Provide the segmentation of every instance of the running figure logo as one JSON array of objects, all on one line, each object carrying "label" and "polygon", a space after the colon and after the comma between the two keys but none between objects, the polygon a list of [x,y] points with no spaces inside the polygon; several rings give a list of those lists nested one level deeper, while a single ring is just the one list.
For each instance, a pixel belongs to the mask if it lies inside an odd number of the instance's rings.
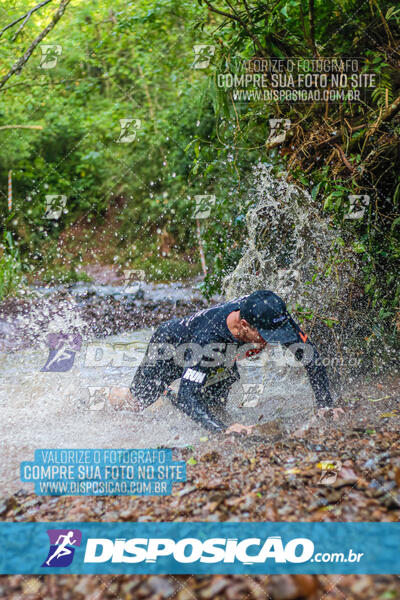
[{"label": "running figure logo", "polygon": [[44,372],[65,372],[70,370],[73,366],[76,352],[80,350],[82,341],[82,337],[78,334],[65,334],[61,332],[56,334],[52,333],[48,335],[49,355],[45,364],[41,371]]},{"label": "running figure logo", "polygon": [[66,567],[71,564],[74,556],[75,548],[81,545],[82,535],[81,531],[77,529],[51,529],[47,531],[50,542],[50,547],[47,558],[41,566],[44,567]]}]

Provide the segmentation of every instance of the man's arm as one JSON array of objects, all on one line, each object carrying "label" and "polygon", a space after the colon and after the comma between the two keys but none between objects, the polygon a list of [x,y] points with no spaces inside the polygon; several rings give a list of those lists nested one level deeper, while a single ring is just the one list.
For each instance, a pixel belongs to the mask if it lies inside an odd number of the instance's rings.
[{"label": "man's arm", "polygon": [[194,420],[199,423],[210,431],[217,433],[222,432],[226,429],[226,425],[209,411],[206,402],[201,393],[207,374],[207,370],[200,366],[187,367],[184,371],[180,384],[176,406],[190,416]]},{"label": "man's arm", "polygon": [[322,363],[317,349],[309,340],[307,343],[311,346],[314,352],[314,357],[309,363],[305,365],[305,369],[309,378],[310,383],[314,392],[318,408],[327,407],[333,407],[333,400],[330,392],[330,388],[326,368]]},{"label": "man's arm", "polygon": [[333,407],[333,400],[330,391],[329,381],[327,375],[326,368],[322,363],[317,349],[313,343],[309,340],[307,335],[303,333],[299,327],[292,319],[292,322],[298,331],[298,343],[285,345],[293,354],[296,359],[302,363],[307,373],[311,385],[314,392],[316,401],[318,408]]}]

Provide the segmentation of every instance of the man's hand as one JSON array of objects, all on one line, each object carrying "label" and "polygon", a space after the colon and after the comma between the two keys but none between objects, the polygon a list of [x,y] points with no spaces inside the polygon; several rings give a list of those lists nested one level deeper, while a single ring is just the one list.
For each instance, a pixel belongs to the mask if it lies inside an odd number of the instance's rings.
[{"label": "man's hand", "polygon": [[109,400],[111,404],[115,410],[131,410],[137,413],[140,409],[140,406],[135,401],[128,387],[112,387],[110,391]]},{"label": "man's hand", "polygon": [[224,432],[227,436],[228,435],[232,433],[237,433],[239,434],[244,433],[247,435],[249,435],[254,427],[254,425],[247,426],[237,423],[236,423],[232,425]]}]

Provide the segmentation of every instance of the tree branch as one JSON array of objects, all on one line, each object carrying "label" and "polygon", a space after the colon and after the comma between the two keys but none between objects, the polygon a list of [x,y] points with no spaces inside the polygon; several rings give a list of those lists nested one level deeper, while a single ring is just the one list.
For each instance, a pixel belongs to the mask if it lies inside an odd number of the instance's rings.
[{"label": "tree branch", "polygon": [[388,108],[383,114],[380,122],[384,122],[391,119],[400,109],[400,96],[390,104]]},{"label": "tree branch", "polygon": [[342,147],[337,144],[334,144],[335,148],[336,147],[343,162],[346,166],[352,173],[354,172],[354,168],[351,164],[346,156]]},{"label": "tree branch", "polygon": [[[389,106],[378,118],[371,126],[369,126],[363,134],[354,140],[353,138],[349,144],[348,151],[353,150],[361,141],[366,140],[376,131],[377,131],[380,125],[394,117],[400,110],[400,95]],[[363,150],[364,148],[367,141],[364,141]]]},{"label": "tree branch", "polygon": [[375,0],[374,3],[376,7],[383,25],[387,35],[388,39],[388,44],[390,48],[392,44],[395,45],[395,41],[392,34],[387,22],[383,14],[377,1]]},{"label": "tree branch", "polygon": [[[240,24],[252,40],[260,52],[262,56],[266,57],[265,50],[261,44],[257,36],[252,33],[248,28],[245,22],[239,17],[235,10],[235,14],[225,12],[218,9],[213,6],[209,0],[204,0],[204,1],[210,10],[215,13],[223,16],[231,20],[234,20]],[[234,10],[230,4],[227,2],[230,7]]]},{"label": "tree branch", "polygon": [[249,21],[252,26],[253,24],[251,14],[249,7],[246,1],[247,0],[243,0],[244,5],[249,18]]},{"label": "tree branch", "polygon": [[314,56],[314,57],[318,57],[318,53],[315,42],[315,36],[314,15],[314,0],[309,0],[309,4],[308,11],[309,16],[310,36],[310,41]]},{"label": "tree branch", "polygon": [[22,29],[26,22],[34,12],[38,10],[43,6],[47,4],[53,0],[43,0],[42,2],[33,8],[22,16],[15,20],[11,23],[6,26],[1,30],[0,31],[0,38],[4,32],[18,23],[22,20],[25,19],[25,20],[16,33],[13,38],[13,42],[21,29]]},{"label": "tree branch", "polygon": [[0,90],[8,80],[16,73],[21,70],[26,63],[29,59],[35,49],[39,44],[55,26],[60,19],[64,13],[66,7],[70,2],[72,0],[61,0],[60,4],[58,8],[54,14],[51,21],[43,31],[39,34],[26,51],[23,56],[18,59],[14,64],[10,70],[0,81]]}]

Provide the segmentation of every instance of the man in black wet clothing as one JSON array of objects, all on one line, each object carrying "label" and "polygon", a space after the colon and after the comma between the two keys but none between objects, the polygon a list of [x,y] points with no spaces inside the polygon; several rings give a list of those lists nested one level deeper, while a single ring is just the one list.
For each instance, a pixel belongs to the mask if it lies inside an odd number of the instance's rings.
[{"label": "man in black wet clothing", "polygon": [[[240,378],[236,362],[242,358],[261,351],[268,344],[281,344],[287,347],[305,367],[319,408],[333,407],[326,370],[315,347],[288,313],[286,306],[282,299],[271,291],[261,290],[234,300],[211,307],[184,318],[175,318],[160,325],[152,336],[143,361],[136,371],[130,390],[139,409],[145,408],[158,399],[162,393],[167,394],[176,406],[210,431],[227,433],[244,430],[248,433],[252,428],[236,424],[228,428],[212,411],[213,404],[226,402],[232,384]],[[169,384],[180,378],[180,384],[177,397],[170,391]]]}]

